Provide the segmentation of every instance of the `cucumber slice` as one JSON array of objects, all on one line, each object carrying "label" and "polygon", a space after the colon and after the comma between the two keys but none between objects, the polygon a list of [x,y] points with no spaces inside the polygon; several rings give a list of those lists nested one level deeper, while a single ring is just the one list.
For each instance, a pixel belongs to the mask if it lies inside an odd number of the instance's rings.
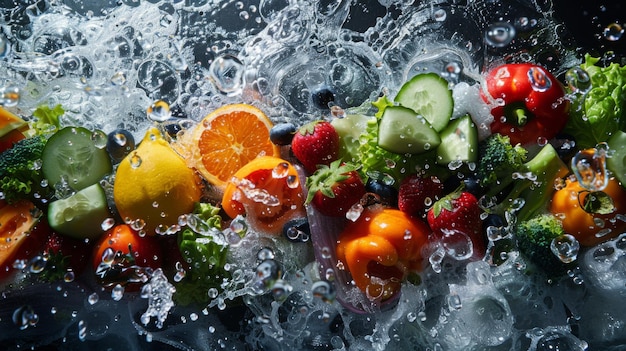
[{"label": "cucumber slice", "polygon": [[395,101],[401,105],[412,109],[429,121],[435,130],[439,132],[448,124],[453,113],[453,97],[452,92],[449,88],[448,83],[445,79],[434,73],[424,73],[415,76],[403,84],[396,96]]},{"label": "cucumber slice", "polygon": [[92,136],[94,133],[82,127],[65,127],[50,137],[46,144],[42,153],[42,170],[43,174],[50,184],[53,185],[61,181],[62,177],[65,176],[71,188],[75,190],[81,190],[97,182],[112,171],[112,166],[110,158],[105,148],[100,148],[95,145]]},{"label": "cucumber slice", "polygon": [[374,117],[371,117],[359,114],[351,114],[341,118],[334,118],[331,122],[338,134],[339,135],[340,145],[339,157],[345,161],[352,162],[357,161],[358,149],[360,145],[359,139],[362,134],[366,133],[367,122]]},{"label": "cucumber slice", "polygon": [[620,181],[622,185],[626,184],[626,132],[620,131],[616,131],[607,141],[609,149],[613,151],[611,157],[607,158],[607,165],[608,169],[612,172],[616,179]]},{"label": "cucumber slice", "polygon": [[379,128],[378,143],[380,147],[391,152],[402,154],[408,153],[415,154],[423,153],[438,147],[441,141],[439,134],[437,132],[426,119],[411,109],[400,106],[390,106],[385,109],[379,123]]},{"label": "cucumber slice", "polygon": [[454,161],[462,161],[468,163],[477,161],[478,149],[478,134],[476,126],[468,114],[462,117],[451,121],[447,127],[440,133],[441,143],[437,149],[437,164],[446,165]]},{"label": "cucumber slice", "polygon": [[50,227],[54,230],[62,234],[76,238],[83,239],[94,239],[100,236],[104,231],[102,228],[103,221],[111,216],[108,208],[107,201],[104,189],[97,183],[78,191],[68,198],[51,201],[48,208],[48,219]]}]

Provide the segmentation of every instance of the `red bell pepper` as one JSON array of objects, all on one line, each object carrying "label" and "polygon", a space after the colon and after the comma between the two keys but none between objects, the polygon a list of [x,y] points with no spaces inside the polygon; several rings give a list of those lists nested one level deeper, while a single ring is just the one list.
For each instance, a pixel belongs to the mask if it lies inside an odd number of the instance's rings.
[{"label": "red bell pepper", "polygon": [[493,69],[486,75],[486,85],[488,93],[495,99],[501,99],[503,103],[499,103],[491,112],[494,118],[490,128],[493,133],[498,133],[509,136],[512,144],[527,144],[540,142],[544,137],[547,141],[555,136],[565,125],[568,118],[569,102],[565,97],[565,91],[561,83],[550,73],[542,67],[534,64],[523,63],[521,64],[506,64]]}]

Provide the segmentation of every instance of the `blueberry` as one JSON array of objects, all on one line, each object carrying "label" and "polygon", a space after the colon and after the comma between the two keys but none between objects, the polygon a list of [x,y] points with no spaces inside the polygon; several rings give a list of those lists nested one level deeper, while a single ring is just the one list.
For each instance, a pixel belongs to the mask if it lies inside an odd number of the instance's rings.
[{"label": "blueberry", "polygon": [[382,203],[393,207],[397,206],[398,200],[398,190],[392,185],[386,183],[382,180],[373,178],[369,178],[365,185],[367,193],[368,191],[377,195],[381,198]]},{"label": "blueberry", "polygon": [[287,222],[283,227],[282,233],[285,238],[292,242],[296,243],[309,241],[311,233],[309,223],[307,217],[293,219]]},{"label": "blueberry", "polygon": [[108,134],[107,138],[107,142],[106,149],[110,156],[112,160],[116,163],[118,163],[135,148],[136,144],[133,135],[128,131],[124,129],[117,129]]},{"label": "blueberry", "polygon": [[329,104],[335,100],[336,94],[330,87],[326,86],[320,86],[312,91],[311,96],[312,102],[315,107],[322,109],[329,109]]},{"label": "blueberry", "polygon": [[297,129],[295,125],[291,123],[281,123],[273,126],[270,131],[270,141],[276,145],[289,145],[291,142],[295,133],[296,133]]},{"label": "blueberry", "polygon": [[477,197],[478,199],[482,194],[483,190],[477,177],[472,176],[468,176],[463,179],[463,183],[465,187],[465,190],[471,193]]}]

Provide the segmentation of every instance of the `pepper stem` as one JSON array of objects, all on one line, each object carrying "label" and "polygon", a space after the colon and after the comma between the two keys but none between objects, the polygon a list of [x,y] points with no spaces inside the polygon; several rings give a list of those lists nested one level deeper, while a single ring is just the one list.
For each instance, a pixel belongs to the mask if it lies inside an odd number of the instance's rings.
[{"label": "pepper stem", "polygon": [[515,108],[512,112],[515,121],[514,123],[519,126],[523,126],[528,122],[528,118],[527,111],[525,108]]}]

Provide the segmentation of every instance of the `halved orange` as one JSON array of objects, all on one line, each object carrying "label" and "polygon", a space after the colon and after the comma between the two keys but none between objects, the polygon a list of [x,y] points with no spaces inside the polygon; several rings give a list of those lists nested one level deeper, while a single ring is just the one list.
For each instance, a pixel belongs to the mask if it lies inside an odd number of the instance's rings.
[{"label": "halved orange", "polygon": [[269,118],[259,109],[249,104],[230,104],[219,108],[207,115],[194,129],[190,146],[193,150],[193,165],[207,181],[217,186],[224,187],[233,175],[242,167],[254,159],[261,156],[280,156],[280,148],[269,140],[269,132],[273,125]]}]

